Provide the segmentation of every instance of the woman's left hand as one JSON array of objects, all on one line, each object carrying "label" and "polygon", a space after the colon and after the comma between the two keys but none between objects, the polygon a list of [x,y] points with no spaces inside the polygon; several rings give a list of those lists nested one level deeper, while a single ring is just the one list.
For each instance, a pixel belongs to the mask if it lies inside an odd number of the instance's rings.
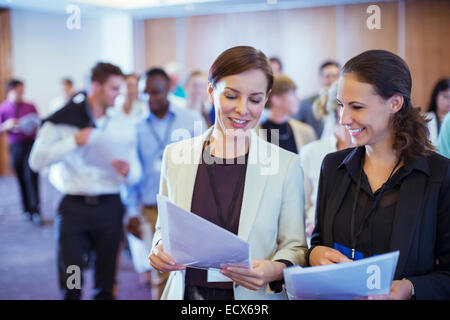
[{"label": "woman's left hand", "polygon": [[253,290],[259,290],[267,284],[273,281],[280,280],[283,278],[283,269],[287,266],[283,263],[274,261],[266,260],[254,260],[253,258],[252,262],[253,268],[251,269],[243,267],[235,266],[226,267],[221,269],[221,273],[231,279],[236,283],[246,288]]},{"label": "woman's left hand", "polygon": [[412,283],[408,280],[397,280],[392,282],[391,292],[387,295],[370,295],[366,297],[366,299],[371,300],[406,300],[410,299],[412,292]]}]

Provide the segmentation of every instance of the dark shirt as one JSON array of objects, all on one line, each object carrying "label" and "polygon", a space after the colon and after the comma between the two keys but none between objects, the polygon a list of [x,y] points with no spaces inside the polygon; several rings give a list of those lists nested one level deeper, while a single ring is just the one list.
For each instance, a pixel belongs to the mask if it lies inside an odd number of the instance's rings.
[{"label": "dark shirt", "polygon": [[[194,187],[191,205],[191,211],[201,217],[237,235],[239,224],[241,207],[243,198],[244,184],[244,178],[242,181],[242,185],[238,185],[241,169],[246,170],[246,156],[234,159],[225,159],[213,157],[208,163],[213,163],[208,165],[204,160],[199,164]],[[232,289],[232,282],[207,282],[207,271],[188,267],[186,270],[186,284],[213,288]],[[219,216],[208,174],[208,166],[209,166],[214,177],[215,186],[219,196],[219,202],[227,224],[224,226]],[[240,188],[233,212],[229,214],[229,210],[233,195],[236,187]]]},{"label": "dark shirt", "polygon": [[[24,102],[18,103],[20,104],[15,104],[8,100],[6,100],[0,104],[0,124],[12,118],[19,119],[25,116],[32,114],[38,114],[36,107],[32,104]],[[37,127],[33,132],[27,133],[20,131],[13,132],[13,131],[8,132],[7,136],[7,140],[9,144],[21,143],[30,142],[34,141],[37,133]]]},{"label": "dark shirt", "polygon": [[287,122],[281,124],[277,124],[269,120],[268,120],[261,125],[263,129],[267,129],[267,141],[272,142],[272,138],[275,132],[271,130],[278,130],[279,138],[278,136],[279,142],[279,147],[292,152],[297,153],[297,148],[294,135],[292,129]]}]

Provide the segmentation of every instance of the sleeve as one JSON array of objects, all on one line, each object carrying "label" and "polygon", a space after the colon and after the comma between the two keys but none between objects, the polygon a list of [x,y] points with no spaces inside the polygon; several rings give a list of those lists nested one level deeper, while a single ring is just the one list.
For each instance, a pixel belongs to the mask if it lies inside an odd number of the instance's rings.
[{"label": "sleeve", "polygon": [[272,258],[273,261],[280,260],[286,260],[296,265],[306,265],[305,260],[305,255],[307,248],[305,232],[304,200],[303,183],[303,174],[300,162],[300,156],[295,156],[289,164],[285,179],[283,186],[283,194],[281,207],[281,211],[279,217],[277,241],[278,243],[278,249]]},{"label": "sleeve", "polygon": [[[161,169],[160,181],[159,194],[168,197],[167,175],[167,164],[169,156],[168,155],[169,151],[169,147],[166,147],[164,151]],[[159,216],[158,216],[155,228],[155,231],[152,244],[152,250],[162,240],[161,228],[160,223]]]},{"label": "sleeve", "polygon": [[315,219],[316,217],[315,226],[311,240],[311,246],[308,250],[306,254],[306,262],[309,267],[309,256],[311,252],[315,246],[323,245],[322,234],[321,230],[323,222],[323,216],[325,211],[326,203],[326,182],[324,177],[324,173],[326,165],[326,161],[327,157],[323,160],[319,179],[317,197],[316,202],[316,206]]},{"label": "sleeve", "polygon": [[37,171],[45,167],[62,160],[67,153],[77,148],[78,147],[75,140],[75,135],[71,135],[66,137],[61,136],[60,128],[56,125],[50,122],[46,122],[39,131],[38,135],[33,145],[29,159],[29,164],[32,170]]},{"label": "sleeve", "polygon": [[136,130],[135,131],[133,126],[134,134],[134,138],[132,142],[133,146],[132,149],[132,153],[130,157],[130,171],[128,175],[126,180],[127,184],[131,185],[139,183],[140,180],[142,176],[142,168],[138,153],[138,145],[137,140],[138,138]]},{"label": "sleeve", "polygon": [[133,149],[133,155],[131,156],[130,169],[130,173],[122,193],[122,200],[126,207],[127,218],[140,217],[140,199],[139,192],[141,184],[143,177],[143,162],[141,159],[138,140],[139,140],[139,136],[136,131],[135,147]]},{"label": "sleeve", "polygon": [[436,259],[435,270],[428,274],[418,276],[406,277],[413,283],[416,299],[434,299],[450,299],[450,165],[448,165],[446,174],[440,191],[439,198],[437,225],[437,232],[435,249]]}]

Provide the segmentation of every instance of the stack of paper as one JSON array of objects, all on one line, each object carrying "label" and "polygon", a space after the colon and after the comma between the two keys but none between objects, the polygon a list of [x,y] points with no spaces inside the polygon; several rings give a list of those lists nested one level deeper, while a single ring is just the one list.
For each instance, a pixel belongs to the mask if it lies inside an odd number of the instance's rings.
[{"label": "stack of paper", "polygon": [[218,269],[228,265],[235,265],[251,267],[250,252],[249,244],[232,233],[204,219],[197,215],[183,209],[172,203],[164,196],[158,195],[157,199],[158,205],[158,214],[161,226],[163,247],[166,252],[179,264],[205,269],[213,268]]},{"label": "stack of paper", "polygon": [[370,295],[389,294],[399,255],[399,251],[388,253],[352,262],[304,268],[298,267],[292,267],[284,269],[285,284],[289,299],[298,300],[329,299],[335,300],[361,298]]}]

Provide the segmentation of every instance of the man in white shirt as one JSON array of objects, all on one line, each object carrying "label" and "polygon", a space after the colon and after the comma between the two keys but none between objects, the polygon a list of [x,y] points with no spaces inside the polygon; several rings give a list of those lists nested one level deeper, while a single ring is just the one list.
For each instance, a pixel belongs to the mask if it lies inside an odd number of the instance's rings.
[{"label": "man in white shirt", "polygon": [[[58,266],[60,286],[64,299],[81,299],[81,288],[71,276],[76,269],[80,275],[85,255],[90,250],[95,253],[95,264],[94,299],[114,299],[113,290],[119,246],[123,236],[123,226],[122,222],[125,211],[120,196],[121,185],[136,183],[140,178],[142,170],[137,155],[135,130],[132,122],[126,121],[126,117],[117,112],[107,112],[107,108],[113,105],[123,81],[123,75],[119,67],[106,63],[98,63],[92,70],[91,81],[91,91],[88,95],[81,93],[74,96],[69,103],[45,120],[32,149],[29,161],[32,170],[38,170],[51,165],[49,178],[52,184],[65,195],[60,203],[55,223],[57,227]],[[138,218],[130,218],[130,224]]]}]

